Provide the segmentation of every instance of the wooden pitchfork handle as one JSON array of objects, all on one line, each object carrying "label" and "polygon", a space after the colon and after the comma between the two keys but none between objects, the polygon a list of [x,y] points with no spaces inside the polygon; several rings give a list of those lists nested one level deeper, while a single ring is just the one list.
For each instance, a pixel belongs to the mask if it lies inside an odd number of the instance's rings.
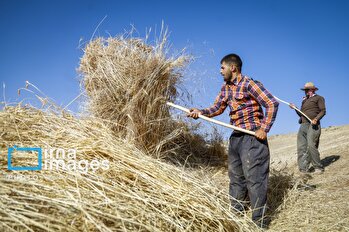
[{"label": "wooden pitchfork handle", "polygon": [[[213,123],[226,127],[232,129],[249,134],[254,136],[255,134],[255,132],[251,131],[241,128],[225,123],[219,121],[205,116],[203,115],[199,115],[199,119],[200,118]],[[170,102],[165,103],[170,106],[178,109],[183,111],[187,113],[190,113],[190,110],[186,108],[175,104]]]},{"label": "wooden pitchfork handle", "polygon": [[[304,116],[309,122],[312,122],[312,120],[304,113],[296,107],[294,109]],[[280,99],[275,96],[274,97],[275,99],[281,102],[290,106],[291,104],[287,102],[282,100],[283,99]]]}]

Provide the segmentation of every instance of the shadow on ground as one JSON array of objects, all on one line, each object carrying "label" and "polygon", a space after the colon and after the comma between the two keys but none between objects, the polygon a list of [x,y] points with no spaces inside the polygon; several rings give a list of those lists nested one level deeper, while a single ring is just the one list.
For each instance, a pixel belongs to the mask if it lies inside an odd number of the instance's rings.
[{"label": "shadow on ground", "polygon": [[328,156],[322,159],[321,162],[322,163],[324,167],[326,167],[330,165],[340,159],[340,156],[338,155],[331,155],[329,156]]}]

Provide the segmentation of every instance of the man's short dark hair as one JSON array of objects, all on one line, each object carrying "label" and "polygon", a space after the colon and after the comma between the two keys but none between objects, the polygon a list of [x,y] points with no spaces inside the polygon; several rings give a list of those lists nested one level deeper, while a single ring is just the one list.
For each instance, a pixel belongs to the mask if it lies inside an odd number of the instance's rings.
[{"label": "man's short dark hair", "polygon": [[236,54],[229,54],[225,56],[224,56],[221,61],[221,65],[223,62],[229,65],[233,64],[236,65],[236,66],[239,70],[240,72],[242,68],[242,61],[240,57]]}]

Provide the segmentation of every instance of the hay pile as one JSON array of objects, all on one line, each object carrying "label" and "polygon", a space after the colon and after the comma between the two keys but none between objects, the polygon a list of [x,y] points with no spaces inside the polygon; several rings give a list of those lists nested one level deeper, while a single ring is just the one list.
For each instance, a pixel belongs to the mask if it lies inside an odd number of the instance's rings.
[{"label": "hay pile", "polygon": [[181,69],[189,62],[189,57],[182,55],[175,57],[168,57],[166,39],[166,32],[154,46],[148,45],[143,40],[134,38],[126,38],[122,36],[111,38],[98,38],[90,42],[86,47],[80,65],[79,70],[82,75],[82,82],[88,96],[88,110],[96,116],[105,120],[117,135],[126,137],[130,142],[135,143],[140,147],[147,150],[151,153],[163,151],[162,147],[166,144],[168,140],[171,140],[181,133],[170,118],[169,108],[165,105],[166,101],[175,101],[177,94],[176,87],[180,80],[181,74]]},{"label": "hay pile", "polygon": [[[1,220],[0,225],[1,231],[122,231],[242,231],[255,231],[254,227],[248,218],[238,217],[231,212],[228,206],[229,202],[226,189],[220,189],[216,187],[209,181],[210,177],[203,175],[204,171],[199,175],[194,175],[188,170],[168,164],[148,156],[143,152],[125,140],[118,137],[99,118],[77,119],[69,115],[21,107],[6,107],[0,114],[1,142],[1,154],[7,153],[7,147],[15,145],[21,147],[26,146],[76,148],[78,160],[107,159],[110,163],[109,169],[84,174],[76,171],[55,170],[3,172],[0,177],[0,216]],[[7,170],[7,158],[3,154],[0,158],[1,170]],[[28,179],[28,175],[36,175],[36,178]],[[23,178],[12,177],[15,175],[23,175]]]},{"label": "hay pile", "polygon": [[104,120],[105,124],[110,128],[116,136],[124,138],[130,143],[154,157],[166,159],[176,163],[195,165],[205,164],[220,165],[224,164],[226,160],[226,150],[222,144],[222,138],[216,133],[209,142],[195,132],[195,128],[182,121],[176,121],[171,118],[169,108],[165,103],[169,101],[175,102],[178,94],[177,88],[181,81],[183,69],[190,60],[190,57],[183,54],[169,56],[169,46],[167,42],[167,34],[165,30],[152,46],[140,38],[131,38],[127,35],[107,38],[98,38],[90,42],[84,50],[79,69],[82,77],[81,82],[87,96],[86,102],[87,110],[97,117]]},{"label": "hay pile", "polygon": [[[194,157],[192,161],[202,163],[203,157],[212,151],[219,158],[224,147],[216,138],[208,145],[202,137],[196,134],[184,123],[171,120],[169,109],[163,103],[168,100],[176,100],[176,87],[180,79],[180,70],[188,59],[184,55],[174,58],[166,57],[166,35],[153,46],[147,45],[144,40],[120,37],[105,39],[100,38],[88,43],[79,69],[83,76],[82,82],[87,94],[88,111],[92,113],[85,117],[77,118],[64,111],[51,105],[44,109],[23,106],[5,107],[0,113],[1,154],[7,154],[8,147],[36,147],[54,149],[76,149],[76,160],[84,160],[92,165],[95,159],[109,161],[109,167],[105,169],[82,171],[77,166],[71,169],[60,166],[54,170],[28,171],[7,171],[7,155],[0,156],[0,167],[2,171],[0,178],[0,231],[177,231],[255,231],[255,226],[248,218],[235,216],[229,207],[229,201],[227,191],[212,183],[205,169],[192,170],[169,164],[158,158],[171,156],[170,160],[176,163],[191,162],[189,156]],[[21,158],[21,164],[29,165],[38,162],[29,155]],[[62,161],[70,161],[65,156]]]}]

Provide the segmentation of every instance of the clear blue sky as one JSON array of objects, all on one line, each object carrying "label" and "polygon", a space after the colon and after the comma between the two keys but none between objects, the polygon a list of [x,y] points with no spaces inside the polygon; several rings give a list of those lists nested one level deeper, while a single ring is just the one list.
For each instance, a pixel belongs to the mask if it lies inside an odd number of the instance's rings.
[{"label": "clear blue sky", "polygon": [[[151,1],[34,1],[0,0],[0,82],[6,84],[6,102],[14,102],[31,95],[17,96],[17,89],[24,86],[26,79],[36,85],[60,105],[64,106],[79,94],[78,76],[76,70],[83,52],[78,47],[81,38],[85,42],[89,40],[100,21],[107,15],[107,17],[97,30],[97,35],[103,36],[116,35],[130,29],[131,24],[137,28],[140,36],[144,36],[146,28],[159,28],[163,19],[171,32],[170,39],[174,49],[188,48],[189,52],[197,59],[187,68],[184,85],[193,93],[193,106],[205,107],[212,103],[222,83],[222,78],[219,74],[219,61],[225,55],[233,52],[239,54],[243,60],[243,73],[262,82],[273,94],[287,101],[294,102],[299,107],[303,93],[300,89],[305,82],[313,81],[319,89],[318,93],[326,98],[327,114],[321,123],[325,126],[349,124],[349,110],[346,92],[349,85],[348,73],[349,69],[349,1],[284,0],[248,1]],[[271,134],[296,132],[298,128],[297,117],[287,106],[282,104]],[[228,122],[228,117],[226,113],[220,120]],[[77,106],[73,104],[69,109],[77,111]]]}]

